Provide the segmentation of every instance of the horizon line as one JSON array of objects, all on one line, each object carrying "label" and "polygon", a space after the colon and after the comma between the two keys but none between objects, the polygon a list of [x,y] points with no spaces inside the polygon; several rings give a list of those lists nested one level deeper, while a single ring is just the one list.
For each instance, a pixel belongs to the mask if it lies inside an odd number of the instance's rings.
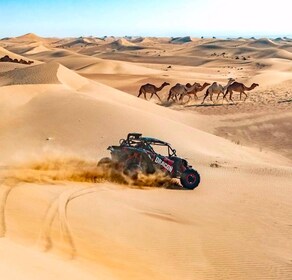
[{"label": "horizon line", "polygon": [[77,36],[79,35],[72,36],[68,35],[64,36],[44,36],[33,32],[29,32],[24,34],[16,36],[7,36],[1,37],[1,40],[8,38],[14,38],[21,37],[29,35],[33,35],[37,37],[46,38],[81,38],[86,37],[105,38],[109,37],[120,38],[125,38],[130,37],[128,38],[137,37],[142,37],[163,38],[182,38],[187,37],[194,38],[215,39],[219,38],[222,39],[254,39],[252,38],[259,39],[264,38],[268,39],[272,39],[283,38],[292,39],[292,34],[286,35],[281,34],[275,35],[276,34],[270,35],[259,34],[255,35],[239,35],[241,34],[235,35],[208,35],[178,35],[176,36],[162,35],[157,36],[151,35],[100,35],[102,36],[96,35],[83,35]]}]

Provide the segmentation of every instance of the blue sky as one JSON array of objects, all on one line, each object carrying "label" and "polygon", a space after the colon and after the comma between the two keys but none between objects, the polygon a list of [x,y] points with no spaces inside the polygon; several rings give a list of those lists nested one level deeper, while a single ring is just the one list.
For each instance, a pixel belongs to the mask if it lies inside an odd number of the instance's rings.
[{"label": "blue sky", "polygon": [[49,37],[55,36],[59,37],[74,36],[101,36],[108,35],[121,36],[130,35],[153,36],[216,36],[220,37],[243,36],[292,36],[292,26],[290,16],[292,8],[292,0],[267,1],[259,0],[151,0],[78,0],[49,0],[45,1],[39,0],[0,0],[0,37],[18,36],[30,32]]}]

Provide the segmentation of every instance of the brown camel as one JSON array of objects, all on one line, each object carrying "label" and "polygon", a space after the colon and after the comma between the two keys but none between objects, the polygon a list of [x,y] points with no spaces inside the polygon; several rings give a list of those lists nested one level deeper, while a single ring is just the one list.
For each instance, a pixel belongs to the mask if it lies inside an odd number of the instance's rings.
[{"label": "brown camel", "polygon": [[171,98],[173,101],[177,101],[179,95],[179,100],[180,100],[189,92],[193,91],[193,90],[201,84],[195,83],[189,87],[186,86],[182,84],[178,83],[170,89],[168,99],[167,98],[168,102]]},{"label": "brown camel", "polygon": [[[206,87],[210,85],[210,83],[206,83],[206,82],[202,85],[198,84],[200,83],[194,83],[198,85],[195,87],[194,88],[192,91],[188,91],[187,93],[190,97],[192,93],[193,95],[194,93],[194,97],[197,101],[198,99],[197,93],[204,90]],[[191,84],[187,83],[189,84],[186,84],[186,87],[189,88],[191,87]]]},{"label": "brown camel", "polygon": [[212,99],[212,95],[214,94],[218,94],[217,97],[218,100],[220,94],[222,93],[223,94],[223,98],[225,98],[224,92],[229,85],[235,81],[234,79],[230,78],[229,78],[226,86],[222,86],[222,85],[215,82],[208,88],[202,102],[202,105],[209,94],[210,96],[210,100],[213,101]]},{"label": "brown camel", "polygon": [[161,91],[164,87],[170,85],[169,83],[165,82],[159,87],[156,87],[155,85],[147,83],[147,84],[141,86],[139,91],[138,98],[143,94],[145,99],[147,100],[146,95],[146,93],[151,93],[150,99],[154,96],[152,95],[156,95],[160,101],[161,101],[160,97],[157,94],[157,92]]},{"label": "brown camel", "polygon": [[243,93],[245,96],[244,102],[247,98],[247,94],[243,91],[250,91],[254,89],[256,87],[260,85],[256,83],[254,83],[249,87],[246,86],[242,83],[235,82],[233,83],[227,87],[226,93],[224,94],[224,98],[226,97],[229,92],[230,94],[230,99],[233,103],[232,97],[233,91],[235,92],[239,92],[240,94],[240,101]]}]

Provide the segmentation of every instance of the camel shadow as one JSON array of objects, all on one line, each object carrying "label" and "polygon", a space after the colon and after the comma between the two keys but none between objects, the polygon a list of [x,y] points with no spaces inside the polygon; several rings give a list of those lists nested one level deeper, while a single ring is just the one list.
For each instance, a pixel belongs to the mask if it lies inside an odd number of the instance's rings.
[{"label": "camel shadow", "polygon": [[170,107],[174,104],[177,104],[173,101],[161,101],[160,103],[156,103],[159,105],[165,107]]},{"label": "camel shadow", "polygon": [[292,102],[292,99],[288,99],[286,100],[281,100],[277,102],[279,103],[288,103]]},{"label": "camel shadow", "polygon": [[215,103],[213,104],[199,104],[185,105],[185,107],[214,107],[225,106],[229,106],[236,105],[236,103],[221,104]]}]

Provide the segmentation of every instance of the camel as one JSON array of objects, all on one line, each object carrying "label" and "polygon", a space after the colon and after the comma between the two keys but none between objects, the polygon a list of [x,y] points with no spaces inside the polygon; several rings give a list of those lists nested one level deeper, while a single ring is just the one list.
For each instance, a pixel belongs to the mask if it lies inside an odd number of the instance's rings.
[{"label": "camel", "polygon": [[[197,101],[198,99],[197,93],[204,90],[206,87],[210,85],[210,83],[206,83],[206,82],[202,85],[201,86],[198,82],[197,85],[192,91],[188,91],[187,93],[190,97],[192,93],[193,95],[194,93],[194,97]],[[188,83],[186,86],[188,88],[192,87],[190,86],[192,85]]]},{"label": "camel", "polygon": [[244,102],[247,98],[247,94],[243,91],[250,91],[254,89],[256,87],[260,85],[256,83],[254,83],[249,87],[246,86],[242,83],[235,82],[228,86],[226,92],[223,97],[225,98],[229,92],[230,94],[230,99],[233,103],[232,97],[233,91],[235,92],[239,92],[240,94],[240,101],[243,93],[246,96],[244,100]]},{"label": "camel", "polygon": [[170,85],[169,83],[165,82],[159,87],[156,87],[155,85],[147,83],[147,84],[141,86],[139,91],[138,98],[143,94],[145,99],[147,100],[146,95],[146,93],[151,93],[150,99],[154,96],[152,95],[156,95],[160,101],[161,101],[160,97],[157,94],[157,92],[161,91],[164,87]]},{"label": "camel", "polygon": [[225,97],[224,92],[229,85],[235,81],[233,78],[229,78],[226,86],[222,86],[222,85],[215,82],[208,88],[202,102],[202,105],[209,94],[210,96],[210,100],[213,101],[212,99],[212,95],[214,94],[218,94],[216,100],[218,100],[219,96],[222,92],[223,96],[223,98]]},{"label": "camel", "polygon": [[180,96],[179,100],[180,100],[184,97],[183,96],[190,92],[192,92],[196,88],[201,85],[195,82],[192,86],[188,87],[179,83],[178,83],[170,89],[168,99],[167,98],[168,102],[171,98],[173,101],[177,101],[178,100],[178,96]]}]

